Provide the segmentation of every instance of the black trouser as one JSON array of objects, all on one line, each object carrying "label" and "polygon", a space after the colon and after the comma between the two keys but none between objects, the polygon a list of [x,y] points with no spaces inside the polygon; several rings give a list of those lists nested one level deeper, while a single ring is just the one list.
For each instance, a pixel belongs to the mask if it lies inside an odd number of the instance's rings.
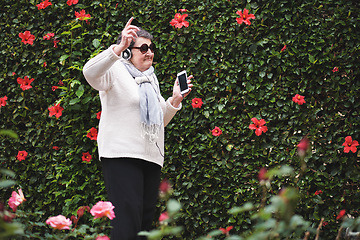
[{"label": "black trouser", "polygon": [[151,230],[152,222],[154,219],[155,209],[158,197],[161,168],[159,165],[144,160],[129,158],[101,158],[105,184],[109,200],[114,206],[115,218],[111,222],[111,240],[130,240],[147,239],[138,237],[137,233],[141,231],[147,231]]}]

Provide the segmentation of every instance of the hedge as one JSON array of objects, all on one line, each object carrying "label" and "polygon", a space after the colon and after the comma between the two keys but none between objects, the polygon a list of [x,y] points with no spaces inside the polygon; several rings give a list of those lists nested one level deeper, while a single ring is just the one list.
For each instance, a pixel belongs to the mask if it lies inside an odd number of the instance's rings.
[{"label": "hedge", "polygon": [[[174,196],[182,205],[182,214],[177,224],[184,226],[183,239],[194,239],[214,229],[234,225],[233,232],[245,232],[255,223],[244,214],[233,216],[228,213],[231,208],[249,202],[259,203],[261,198],[258,175],[262,166],[268,169],[285,165],[293,167],[298,173],[301,167],[297,155],[297,145],[305,135],[311,143],[311,155],[305,159],[307,168],[296,183],[282,178],[272,180],[270,191],[275,195],[285,186],[295,186],[301,196],[295,212],[317,225],[323,217],[328,224],[322,227],[322,239],[334,239],[340,226],[336,217],[340,209],[355,217],[359,217],[360,195],[359,185],[360,153],[357,149],[346,153],[343,144],[348,135],[355,141],[360,141],[360,98],[359,64],[360,48],[360,4],[356,1],[344,0],[264,1],[258,0],[126,1],[97,1],[83,0],[69,6],[65,0],[53,1],[43,9],[39,0],[9,0],[0,3],[1,28],[0,83],[0,98],[7,97],[6,103],[0,106],[0,129],[11,129],[19,135],[19,140],[1,136],[0,151],[1,168],[15,171],[16,186],[0,192],[0,200],[5,204],[14,189],[21,188],[27,200],[22,211],[29,213],[25,232],[29,238],[40,238],[52,230],[44,223],[49,216],[61,214],[70,217],[81,206],[88,206],[107,199],[98,158],[96,142],[89,137],[90,129],[97,129],[98,121],[97,115],[101,110],[98,93],[88,85],[82,74],[82,68],[89,59],[115,42],[124,25],[132,15],[135,19],[133,23],[153,33],[156,48],[154,64],[164,98],[170,97],[176,73],[184,69],[193,76],[194,89],[183,103],[183,107],[166,129],[166,153],[163,177],[173,183]],[[264,119],[267,130],[259,135],[249,128],[253,118]],[[246,10],[255,17],[249,24],[236,22],[237,12]],[[178,13],[186,16],[189,26],[175,27],[169,23]],[[25,44],[19,34],[28,31],[35,37],[33,43]],[[17,79],[33,79],[28,90],[21,89]],[[305,103],[300,105],[292,100],[296,94],[303,96]],[[191,101],[198,97],[203,103],[200,108],[194,108]],[[17,157],[19,151],[27,151],[26,160],[19,161]],[[57,115],[50,111],[57,103],[62,109]],[[93,158],[89,162],[81,160],[84,153],[88,153],[86,160]],[[214,135],[212,131],[216,126],[222,131]],[[159,214],[164,204],[159,202]]]}]

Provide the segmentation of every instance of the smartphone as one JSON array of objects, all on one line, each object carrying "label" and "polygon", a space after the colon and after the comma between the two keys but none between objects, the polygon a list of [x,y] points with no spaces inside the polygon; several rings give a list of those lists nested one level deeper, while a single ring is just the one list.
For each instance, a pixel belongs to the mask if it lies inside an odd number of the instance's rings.
[{"label": "smartphone", "polygon": [[187,82],[187,75],[185,70],[180,72],[177,75],[178,80],[180,88],[181,94],[185,94],[185,93],[189,92],[189,88]]}]

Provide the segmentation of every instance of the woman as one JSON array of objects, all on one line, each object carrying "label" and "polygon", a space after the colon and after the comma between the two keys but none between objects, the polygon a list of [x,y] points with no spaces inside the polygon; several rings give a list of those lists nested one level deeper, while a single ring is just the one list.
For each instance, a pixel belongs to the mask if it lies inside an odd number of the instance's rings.
[{"label": "woman", "polygon": [[[181,102],[186,95],[181,96],[177,79],[174,84],[172,96],[166,102],[160,93],[159,84],[152,66],[154,55],[154,46],[151,34],[131,24],[133,18],[130,18],[118,39],[117,44],[111,46],[86,63],[83,69],[84,76],[90,85],[95,89],[99,91],[102,110],[98,136],[98,150],[102,165],[105,183],[109,199],[115,207],[115,217],[111,222],[111,240],[129,240],[142,239],[136,236],[139,231],[146,231],[150,230],[154,216],[157,199],[161,168],[164,160],[164,128],[181,107]],[[190,90],[192,86],[190,81],[192,75],[188,79]]]}]

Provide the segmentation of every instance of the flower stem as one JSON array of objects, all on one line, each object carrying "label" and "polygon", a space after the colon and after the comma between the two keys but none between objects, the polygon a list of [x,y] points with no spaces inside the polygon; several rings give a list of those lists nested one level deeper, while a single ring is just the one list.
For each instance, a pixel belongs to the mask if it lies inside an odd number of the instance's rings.
[{"label": "flower stem", "polygon": [[319,239],[320,231],[321,228],[324,220],[324,218],[322,218],[317,229],[316,234],[315,240],[318,240]]},{"label": "flower stem", "polygon": [[267,189],[265,185],[262,185],[262,196],[260,208],[263,209],[265,206],[266,201]]},{"label": "flower stem", "polygon": [[343,229],[342,225],[339,229],[337,236],[335,240],[339,240]]}]

